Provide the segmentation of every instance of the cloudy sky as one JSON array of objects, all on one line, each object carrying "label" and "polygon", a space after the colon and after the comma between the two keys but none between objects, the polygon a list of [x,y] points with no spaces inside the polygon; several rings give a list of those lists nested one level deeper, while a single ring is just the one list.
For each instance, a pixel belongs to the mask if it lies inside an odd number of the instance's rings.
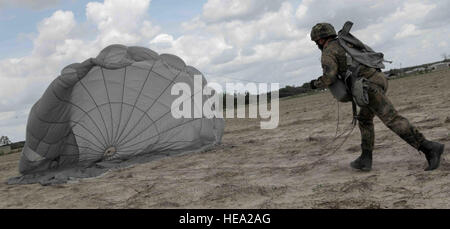
[{"label": "cloudy sky", "polygon": [[261,82],[276,82],[282,85],[300,85],[320,75],[320,53],[309,37],[310,27],[319,22],[331,22],[338,31],[346,20],[354,21],[353,33],[376,50],[385,53],[386,59],[395,61],[386,68],[402,67],[441,60],[444,53],[450,54],[450,0],[431,1],[399,0],[349,0],[335,1],[313,0],[108,0],[101,1],[75,0],[0,0],[0,135],[8,135],[12,141],[24,140],[27,117],[31,106],[37,101],[51,81],[56,78],[63,67],[71,63],[80,62],[90,57],[95,57],[102,48],[115,43],[148,47],[160,53],[171,53],[182,57],[187,64],[195,66],[205,74],[208,80],[221,83],[237,79]]}]

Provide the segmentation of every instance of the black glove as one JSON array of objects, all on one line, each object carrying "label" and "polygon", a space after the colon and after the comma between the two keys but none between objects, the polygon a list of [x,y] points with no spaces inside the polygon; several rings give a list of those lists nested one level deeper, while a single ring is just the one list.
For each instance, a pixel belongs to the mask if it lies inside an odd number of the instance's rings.
[{"label": "black glove", "polygon": [[310,88],[313,89],[317,89],[317,87],[315,85],[316,80],[311,80],[310,84]]}]

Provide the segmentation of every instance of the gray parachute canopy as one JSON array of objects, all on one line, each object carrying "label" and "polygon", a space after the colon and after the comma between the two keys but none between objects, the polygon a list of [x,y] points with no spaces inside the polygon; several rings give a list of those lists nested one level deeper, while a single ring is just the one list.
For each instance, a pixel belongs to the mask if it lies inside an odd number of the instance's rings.
[{"label": "gray parachute canopy", "polygon": [[[193,87],[194,75],[201,75],[200,71],[191,66],[187,66],[179,57],[168,54],[159,55],[152,50],[142,47],[128,47],[121,45],[111,45],[101,51],[97,58],[91,58],[81,63],[71,64],[63,69],[60,76],[53,81],[40,99],[33,106],[29,115],[26,132],[26,141],[19,163],[19,171],[23,176],[11,178],[8,183],[35,183],[47,184],[64,182],[73,177],[88,177],[98,175],[117,165],[130,164],[148,161],[157,157],[179,153],[199,151],[220,143],[224,128],[224,120],[220,118],[173,118],[170,105],[180,96],[170,94],[174,83],[183,82]],[[192,105],[192,109],[202,109],[201,105]],[[202,95],[204,103],[209,96]],[[204,88],[206,81],[202,75]],[[194,98],[194,92],[190,98]]]}]

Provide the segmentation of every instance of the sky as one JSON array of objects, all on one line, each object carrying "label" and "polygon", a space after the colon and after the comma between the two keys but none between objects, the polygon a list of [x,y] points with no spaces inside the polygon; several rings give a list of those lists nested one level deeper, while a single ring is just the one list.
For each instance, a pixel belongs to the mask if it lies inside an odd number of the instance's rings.
[{"label": "sky", "polygon": [[64,66],[96,56],[102,49],[112,44],[137,45],[147,47],[161,53],[171,53],[179,56],[189,65],[194,66],[205,74],[208,81],[220,83],[246,81],[277,83],[282,87],[288,85],[301,85],[321,75],[320,52],[310,38],[310,29],[318,22],[330,22],[338,31],[347,20],[354,22],[352,33],[375,50],[384,53],[387,60],[392,60],[393,64],[386,64],[387,69],[410,66],[442,60],[444,54],[450,55],[450,0],[431,1],[401,0],[345,0],[335,1],[313,0],[107,0],[100,1],[83,0],[0,0],[0,135],[7,135],[13,142],[24,140],[27,118],[32,105],[37,101],[51,82],[57,77]]}]

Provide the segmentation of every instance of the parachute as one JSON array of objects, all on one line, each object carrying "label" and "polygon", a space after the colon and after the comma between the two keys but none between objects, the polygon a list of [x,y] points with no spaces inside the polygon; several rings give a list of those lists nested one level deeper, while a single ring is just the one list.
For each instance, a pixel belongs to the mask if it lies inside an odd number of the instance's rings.
[{"label": "parachute", "polygon": [[[171,111],[171,105],[178,96],[171,94],[171,87],[177,83],[182,82],[194,88],[194,75],[201,75],[200,71],[191,66],[187,66],[179,57],[169,54],[158,54],[150,49],[142,47],[128,47],[121,45],[111,45],[102,50],[96,58],[91,58],[81,63],[75,63],[65,67],[32,108],[29,115],[26,132],[26,142],[22,152],[19,164],[19,172],[23,175],[9,179],[8,184],[33,183],[49,184],[63,183],[72,178],[89,177],[100,175],[111,168],[145,162],[165,156],[204,150],[220,143],[224,129],[224,118],[207,118],[203,116],[199,118],[173,118]],[[192,109],[203,109],[197,104],[193,103]],[[202,74],[203,88],[207,82]],[[207,101],[208,96],[202,94],[203,101]],[[194,98],[194,91],[190,99]]]}]

